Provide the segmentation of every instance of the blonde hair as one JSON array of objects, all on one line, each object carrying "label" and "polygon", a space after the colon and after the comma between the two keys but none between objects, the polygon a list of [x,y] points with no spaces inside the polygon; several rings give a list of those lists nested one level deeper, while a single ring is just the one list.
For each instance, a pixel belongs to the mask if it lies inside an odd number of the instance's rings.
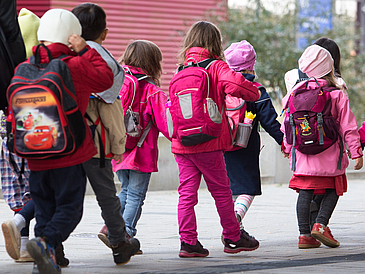
[{"label": "blonde hair", "polygon": [[334,87],[340,89],[340,88],[337,84],[336,78],[334,73],[334,69],[332,69],[331,72],[330,72],[326,75],[320,78],[326,80],[327,83],[329,87]]},{"label": "blonde hair", "polygon": [[181,66],[185,61],[186,53],[190,48],[194,47],[198,47],[205,48],[210,53],[211,57],[217,58],[224,61],[224,56],[222,44],[222,37],[219,29],[212,23],[204,21],[200,21],[193,24],[186,35],[183,44],[181,51],[179,52],[178,59]]},{"label": "blonde hair", "polygon": [[144,73],[150,76],[158,86],[160,86],[162,71],[161,60],[162,62],[162,53],[158,46],[154,43],[150,41],[144,40],[137,40],[128,45],[123,55],[119,61],[122,64],[142,69]]}]

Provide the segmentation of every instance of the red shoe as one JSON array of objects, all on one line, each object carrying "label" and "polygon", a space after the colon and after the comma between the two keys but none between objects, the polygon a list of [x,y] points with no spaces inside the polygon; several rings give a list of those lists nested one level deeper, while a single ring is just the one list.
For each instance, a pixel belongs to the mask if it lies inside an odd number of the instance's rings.
[{"label": "red shoe", "polygon": [[112,248],[112,247],[109,241],[108,236],[108,229],[106,225],[104,225],[98,234],[98,237],[107,247]]},{"label": "red shoe", "polygon": [[300,236],[299,237],[298,248],[300,249],[315,248],[319,247],[321,244],[322,243],[312,237]]},{"label": "red shoe", "polygon": [[329,247],[333,247],[334,248],[340,246],[340,243],[336,240],[334,238],[332,234],[331,235],[331,230],[327,227],[323,227],[321,224],[317,223],[315,223],[311,232],[311,236],[316,239],[323,243],[325,245]]}]

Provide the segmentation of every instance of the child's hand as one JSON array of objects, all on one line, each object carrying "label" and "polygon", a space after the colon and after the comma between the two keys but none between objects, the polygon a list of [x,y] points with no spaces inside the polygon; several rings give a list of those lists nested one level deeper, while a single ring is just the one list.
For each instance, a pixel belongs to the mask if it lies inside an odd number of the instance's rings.
[{"label": "child's hand", "polygon": [[363,157],[359,157],[361,158],[356,158],[355,161],[354,170],[360,170],[363,166]]},{"label": "child's hand", "polygon": [[75,34],[74,34],[69,37],[68,42],[70,43],[69,48],[73,50],[77,53],[81,52],[87,45],[85,40],[80,36]]},{"label": "child's hand", "polygon": [[289,158],[289,153],[286,153],[282,151],[282,153],[284,157],[285,158]]},{"label": "child's hand", "polygon": [[115,155],[114,153],[113,158],[117,163],[118,164],[120,164],[122,161],[122,154],[120,155]]}]

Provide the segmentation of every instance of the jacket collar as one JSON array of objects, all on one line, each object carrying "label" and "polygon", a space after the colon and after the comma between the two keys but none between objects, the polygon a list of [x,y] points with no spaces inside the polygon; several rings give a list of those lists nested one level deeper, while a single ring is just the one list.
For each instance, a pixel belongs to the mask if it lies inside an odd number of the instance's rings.
[{"label": "jacket collar", "polygon": [[[199,47],[193,47],[189,49],[188,49],[185,56],[185,60],[184,64],[185,66],[188,62],[189,61],[199,62],[209,58],[218,58],[217,56],[213,56],[209,53],[207,49]],[[189,59],[191,60],[188,60]]]},{"label": "jacket collar", "polygon": [[[77,55],[77,53],[73,51],[65,45],[61,43],[53,43],[47,46],[47,47],[50,51],[52,55],[52,57],[56,58],[62,55],[78,56]],[[41,59],[41,63],[48,63],[49,61],[48,55],[46,49],[45,49],[42,47],[40,47],[40,51],[39,51]],[[37,47],[37,46],[34,46],[32,49],[33,53],[34,55]]]}]

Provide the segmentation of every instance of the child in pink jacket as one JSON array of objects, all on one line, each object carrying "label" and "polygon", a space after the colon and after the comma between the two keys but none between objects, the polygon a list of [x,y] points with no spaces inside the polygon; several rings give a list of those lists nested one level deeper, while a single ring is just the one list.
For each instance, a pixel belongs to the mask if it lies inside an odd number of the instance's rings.
[{"label": "child in pink jacket", "polygon": [[[291,152],[292,146],[287,143],[287,137],[285,133],[285,127],[283,122],[281,129],[284,133],[284,138],[282,148],[285,157],[289,157],[289,163],[292,167],[292,161],[295,161],[295,170],[288,186],[299,193],[297,204],[297,217],[300,234],[298,248],[316,248],[323,244],[330,247],[338,247],[340,244],[332,235],[330,230],[327,225],[337,203],[339,196],[342,196],[347,190],[347,182],[345,171],[349,163],[344,146],[340,146],[340,142],[346,143],[351,154],[352,159],[355,159],[355,170],[361,169],[363,165],[363,161],[359,135],[357,131],[357,122],[351,110],[348,98],[340,89],[337,85],[334,75],[333,60],[329,51],[317,45],[312,45],[306,49],[299,60],[299,69],[308,75],[310,79],[297,84],[292,92],[288,93],[283,100],[283,105],[286,110],[289,98],[296,89],[303,88],[308,82],[308,88],[311,89],[317,87],[316,79],[320,86],[336,87],[330,93],[332,105],[331,109],[331,113],[339,126],[339,133],[341,137],[331,146],[322,152],[314,155],[305,154],[295,149],[296,160],[293,159]],[[309,214],[311,201],[316,191],[325,189],[325,195],[320,206],[319,211],[312,230],[310,230]],[[340,169],[338,167],[338,162],[342,153],[342,159]]]},{"label": "child in pink jacket", "polygon": [[[140,98],[140,107],[139,112],[141,119],[140,123],[143,130],[147,132],[146,128],[150,128],[141,146],[136,145],[135,138],[127,135],[126,146],[126,150],[122,156],[123,160],[120,164],[113,160],[113,170],[117,175],[121,184],[122,191],[118,194],[121,204],[121,213],[124,219],[128,236],[132,238],[136,235],[137,231],[136,226],[141,214],[152,171],[157,173],[158,151],[158,138],[160,131],[163,135],[168,136],[168,132],[166,120],[166,111],[167,95],[159,88],[162,71],[161,63],[162,59],[162,54],[157,45],[149,41],[143,40],[136,40],[127,46],[121,61],[127,73],[147,75],[149,77],[138,82],[139,86],[137,98]],[[123,88],[119,94],[122,102],[125,113],[128,108],[128,98],[133,97],[133,91],[124,93]],[[99,234],[99,238],[104,242],[106,232],[104,227]]]},{"label": "child in pink jacket", "polygon": [[[225,114],[225,98],[226,94],[242,98],[248,101],[256,101],[260,96],[258,89],[240,73],[232,71],[224,60],[220,30],[210,22],[201,21],[194,24],[186,35],[180,57],[181,65],[186,66],[192,60],[199,62],[211,58],[218,59],[207,68],[210,81],[209,97],[215,102],[222,117],[222,132],[217,138],[193,146],[185,146],[176,138],[172,138],[172,152],[178,165],[180,185],[178,189],[179,194],[178,213],[178,220],[181,245],[179,257],[207,257],[209,253],[198,240],[197,226],[194,208],[198,201],[198,189],[203,175],[208,188],[215,201],[221,224],[223,228],[224,245],[224,253],[237,253],[243,251],[248,251],[256,249],[257,245],[253,246],[247,235],[240,233],[240,227],[235,215],[232,194],[224,160],[223,152],[232,146],[232,141],[229,129],[228,120]],[[176,114],[171,112],[173,121]],[[170,85],[170,98],[173,93]]]}]

